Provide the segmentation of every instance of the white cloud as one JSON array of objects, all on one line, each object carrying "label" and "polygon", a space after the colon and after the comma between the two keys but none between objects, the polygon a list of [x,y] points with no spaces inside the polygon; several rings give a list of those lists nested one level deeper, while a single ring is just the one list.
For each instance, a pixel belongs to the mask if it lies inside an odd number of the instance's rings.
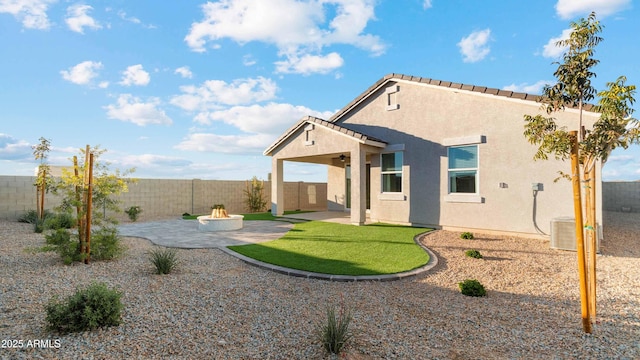
[{"label": "white cloud", "polygon": [[144,70],[142,64],[136,64],[128,67],[123,73],[123,77],[119,84],[126,86],[136,85],[139,86],[144,86],[148,85],[150,81],[150,77],[149,73]]},{"label": "white cloud", "polygon": [[50,23],[47,14],[47,12],[49,5],[54,3],[58,0],[0,0],[0,13],[8,13],[13,15],[17,20],[21,21],[24,28],[44,30],[50,28]]},{"label": "white cloud", "polygon": [[311,55],[307,54],[300,56],[293,55],[288,57],[286,61],[280,61],[276,62],[276,72],[283,73],[295,73],[307,75],[314,73],[321,73],[323,74],[328,73],[340,67],[344,64],[344,61],[338,53],[333,52],[325,56],[317,55]]},{"label": "white cloud", "polygon": [[59,71],[64,80],[80,85],[86,85],[90,83],[92,79],[98,76],[98,72],[96,72],[104,67],[101,62],[88,61],[84,61],[66,70]]},{"label": "white cloud", "polygon": [[90,6],[82,4],[77,4],[71,6],[67,8],[67,15],[65,21],[70,30],[83,34],[85,27],[96,30],[102,28],[102,27],[95,19],[87,14],[94,8]]},{"label": "white cloud", "polygon": [[260,153],[274,141],[274,136],[265,134],[220,135],[211,133],[195,133],[189,135],[174,148],[187,151],[225,153],[227,154],[231,153],[240,154]]},{"label": "white cloud", "polygon": [[193,74],[188,66],[184,66],[176,69],[175,69],[174,73],[177,74],[181,75],[181,77],[186,78],[192,78],[193,76]]},{"label": "white cloud", "polygon": [[244,55],[243,58],[243,65],[248,66],[252,66],[256,64],[257,62],[253,57],[252,55]]},{"label": "white cloud", "polygon": [[524,83],[516,85],[517,84],[513,84],[503,87],[504,90],[512,91],[517,92],[523,92],[529,94],[541,94],[543,89],[545,85],[556,83],[553,81],[545,80],[541,80],[533,84]]},{"label": "white cloud", "polygon": [[141,166],[146,168],[163,167],[167,166],[176,167],[189,166],[192,162],[190,160],[178,157],[167,156],[151,154],[144,154],[140,155],[129,155],[123,156],[118,159],[118,164],[124,167],[137,167]]},{"label": "white cloud", "polygon": [[144,24],[139,18],[132,16],[127,16],[126,12],[119,10],[117,14],[120,18],[126,21],[130,22],[134,24],[140,25],[148,29],[155,29],[156,27],[155,25],[149,24]]},{"label": "white cloud", "polygon": [[[184,40],[192,50],[198,52],[206,52],[206,46],[211,47],[211,43],[221,39],[228,38],[240,44],[253,41],[259,41],[275,45],[278,49],[278,55],[287,58],[291,61],[295,57],[301,58],[307,55],[313,55],[319,58],[327,58],[321,54],[324,47],[336,44],[345,44],[358,47],[377,55],[384,53],[386,47],[377,36],[364,33],[368,22],[374,19],[375,0],[328,0],[324,1],[272,0],[262,0],[258,2],[250,0],[222,0],[217,2],[209,2],[201,6],[205,18],[201,22],[194,22]],[[321,62],[319,72],[327,71],[325,64]],[[313,71],[312,68],[302,67],[307,71]],[[293,66],[288,69],[297,69]]]},{"label": "white cloud", "polygon": [[631,5],[631,0],[558,0],[555,6],[557,14],[563,19],[570,19],[576,16],[581,15],[586,16],[594,10],[600,19],[601,18],[613,14],[626,8]]},{"label": "white cloud", "polygon": [[140,126],[145,126],[151,124],[169,125],[174,122],[167,116],[163,110],[157,108],[162,104],[158,98],[149,98],[147,102],[143,102],[140,98],[135,97],[130,94],[121,94],[118,98],[116,105],[109,105],[105,107],[109,118],[133,123]]},{"label": "white cloud", "polygon": [[0,133],[0,160],[26,160],[32,157],[32,150],[31,145],[27,142],[23,140],[19,140],[7,134]]},{"label": "white cloud", "polygon": [[108,87],[110,83],[107,81],[103,81],[98,84],[98,87],[104,89]]},{"label": "white cloud", "polygon": [[569,39],[573,29],[565,29],[560,36],[556,37],[550,39],[543,49],[543,54],[542,52],[543,57],[552,58],[556,59],[560,57],[568,50],[568,46],[558,46],[555,44],[559,41]]},{"label": "white cloud", "polygon": [[432,0],[424,0],[423,4],[423,8],[426,9],[428,9],[432,7]]},{"label": "white cloud", "polygon": [[203,112],[198,115],[195,120],[202,124],[210,124],[214,121],[220,121],[232,125],[242,131],[248,133],[257,133],[277,135],[281,133],[301,118],[307,115],[316,116],[322,118],[328,118],[333,114],[330,112],[318,112],[303,106],[295,106],[290,104],[280,103],[270,103],[265,105],[237,106],[227,109],[210,112]]},{"label": "white cloud", "polygon": [[173,97],[170,102],[174,105],[188,111],[205,111],[213,109],[219,109],[224,105],[237,105],[270,100],[274,98],[277,90],[276,84],[270,79],[262,77],[241,79],[234,80],[231,84],[221,80],[211,80],[205,81],[200,87],[192,86],[184,86],[179,89],[184,93]]},{"label": "white cloud", "polygon": [[463,56],[463,61],[473,63],[484,59],[489,54],[490,50],[488,43],[490,39],[491,32],[490,29],[483,29],[485,30],[475,31],[466,37],[463,37],[457,45],[460,49],[460,51]]}]

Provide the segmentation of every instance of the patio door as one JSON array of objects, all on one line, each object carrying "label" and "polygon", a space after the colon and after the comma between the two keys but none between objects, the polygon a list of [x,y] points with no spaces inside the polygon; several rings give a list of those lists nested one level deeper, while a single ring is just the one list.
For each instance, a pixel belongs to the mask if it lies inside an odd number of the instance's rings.
[{"label": "patio door", "polygon": [[[351,209],[351,166],[346,164],[345,169],[345,181],[346,187],[345,192],[346,196],[345,203],[345,209]],[[366,187],[365,191],[366,197],[366,209],[370,211],[370,164],[366,164],[366,175],[365,173],[366,181]]]}]

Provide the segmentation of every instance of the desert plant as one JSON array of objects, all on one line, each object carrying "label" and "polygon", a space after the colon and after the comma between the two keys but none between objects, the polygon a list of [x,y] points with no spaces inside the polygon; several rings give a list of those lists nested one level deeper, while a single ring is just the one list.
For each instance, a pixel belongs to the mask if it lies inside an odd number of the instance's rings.
[{"label": "desert plant", "polygon": [[72,214],[68,212],[59,212],[57,213],[52,213],[46,214],[44,219],[43,226],[44,230],[70,229],[76,225],[76,220]]},{"label": "desert plant", "polygon": [[467,279],[462,282],[458,283],[458,285],[463,295],[470,296],[479,297],[486,296],[486,291],[484,287],[478,280],[472,279]]},{"label": "desert plant", "polygon": [[24,223],[35,224],[38,218],[38,215],[36,210],[28,210],[18,217],[18,222]]},{"label": "desert plant", "polygon": [[246,189],[244,190],[245,196],[245,201],[246,209],[251,213],[264,211],[267,204],[267,202],[264,196],[264,181],[259,181],[255,175],[252,179],[246,182]]},{"label": "desert plant", "polygon": [[478,250],[472,249],[465,251],[465,255],[468,257],[479,259],[482,259],[483,257],[481,253]]},{"label": "desert plant", "polygon": [[335,305],[327,306],[326,313],[326,320],[322,323],[318,324],[317,330],[320,341],[327,352],[331,354],[339,354],[347,342],[351,339],[353,335],[349,328],[352,318],[351,312],[341,307],[337,312]]},{"label": "desert plant", "polygon": [[463,232],[460,236],[461,239],[465,239],[469,240],[474,239],[474,237],[473,233],[469,232]]},{"label": "desert plant", "polygon": [[[46,245],[36,250],[41,251],[54,251],[59,254],[65,265],[69,265],[74,262],[83,261],[86,255],[81,252],[81,244],[78,240],[77,234],[73,234],[66,229],[62,228],[45,235]],[[116,229],[112,227],[103,227],[92,232],[91,251],[91,257],[95,260],[111,260],[116,258],[124,252],[124,248],[121,243]]]},{"label": "desert plant", "polygon": [[91,258],[95,260],[112,260],[118,258],[124,252],[125,248],[120,242],[120,238],[115,227],[105,226],[92,232],[91,239]]},{"label": "desert plant", "polygon": [[52,298],[46,306],[46,321],[48,330],[63,333],[76,332],[96,329],[100,327],[115,326],[119,325],[121,321],[121,311],[123,307],[121,300],[121,293],[114,289],[110,289],[103,283],[94,283],[83,289],[77,289],[75,293],[62,301],[56,297]]},{"label": "desert plant", "polygon": [[46,235],[45,234],[46,245],[38,250],[43,251],[54,251],[59,254],[65,265],[68,265],[76,261],[82,261],[82,257],[80,253],[80,245],[77,240],[72,240],[72,234],[66,229],[58,229]]},{"label": "desert plant", "polygon": [[123,211],[128,215],[129,219],[133,222],[137,221],[139,214],[143,211],[141,207],[139,206],[132,206]]},{"label": "desert plant", "polygon": [[149,253],[150,259],[156,269],[156,274],[169,274],[175,269],[179,262],[176,249],[171,248],[159,249],[161,248],[156,248]]}]

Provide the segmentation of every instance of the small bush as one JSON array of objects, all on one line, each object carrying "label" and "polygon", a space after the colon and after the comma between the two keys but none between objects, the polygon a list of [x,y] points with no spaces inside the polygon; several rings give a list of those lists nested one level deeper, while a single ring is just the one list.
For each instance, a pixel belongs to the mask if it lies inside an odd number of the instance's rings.
[{"label": "small bush", "polygon": [[72,239],[71,233],[66,229],[57,229],[57,230],[46,235],[45,238],[47,245],[40,250],[45,251],[54,251],[59,254],[65,265],[69,265],[74,262],[83,260],[83,259],[80,253],[80,245],[77,238]]},{"label": "small bush", "polygon": [[139,206],[131,206],[125,210],[129,218],[132,222],[136,222],[140,213],[142,212],[142,208]]},{"label": "small bush", "polygon": [[342,350],[345,344],[351,339],[353,335],[349,330],[349,326],[352,319],[350,311],[341,308],[337,314],[335,306],[328,306],[326,313],[327,316],[324,323],[319,323],[317,330],[320,341],[327,352],[333,354],[339,354]]},{"label": "small bush", "polygon": [[486,296],[486,291],[483,285],[478,281],[474,279],[467,279],[462,282],[458,283],[460,289],[462,294],[467,296],[471,296],[478,297]]},{"label": "small bush", "polygon": [[91,233],[90,256],[92,260],[111,260],[121,256],[125,249],[121,243],[120,238],[117,233],[117,229],[113,227],[103,227]]},{"label": "small bush", "polygon": [[43,226],[45,230],[69,229],[73,228],[76,224],[76,220],[74,216],[69,213],[65,212],[57,213],[50,214],[45,217]]},{"label": "small bush", "polygon": [[461,239],[465,239],[469,240],[474,239],[474,237],[473,233],[469,232],[463,232],[460,236]]},{"label": "small bush", "polygon": [[[72,234],[66,229],[59,229],[50,233],[45,236],[46,244],[40,251],[54,251],[59,254],[65,265],[69,265],[74,262],[84,261],[85,256],[80,251],[80,244],[77,234]],[[90,257],[94,260],[111,260],[117,258],[124,252],[124,247],[120,244],[120,239],[115,228],[104,227],[92,232],[90,247]]]},{"label": "small bush", "polygon": [[96,329],[100,327],[116,326],[120,324],[121,320],[121,311],[123,307],[121,300],[121,293],[116,290],[108,289],[105,283],[93,283],[85,289],[80,289],[63,301],[59,301],[57,296],[50,300],[46,307],[46,315],[47,329],[51,331],[56,331],[62,333],[77,332]]},{"label": "small bush", "polygon": [[483,257],[479,251],[472,249],[465,251],[465,255],[468,257],[479,259],[482,259]]},{"label": "small bush", "polygon": [[18,222],[24,223],[35,224],[38,219],[37,212],[36,210],[27,210],[29,211],[25,211],[18,219]]},{"label": "small bush", "polygon": [[156,269],[156,274],[169,274],[175,269],[179,262],[176,249],[171,248],[167,248],[163,249],[158,248],[153,250],[149,253],[151,262],[152,262]]}]

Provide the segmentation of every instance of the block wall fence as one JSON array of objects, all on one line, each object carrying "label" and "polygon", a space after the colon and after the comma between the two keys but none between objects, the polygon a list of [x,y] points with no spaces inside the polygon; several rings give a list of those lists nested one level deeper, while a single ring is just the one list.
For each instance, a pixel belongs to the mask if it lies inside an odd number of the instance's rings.
[{"label": "block wall fence", "polygon": [[[139,179],[135,184],[129,184],[129,191],[118,197],[122,210],[134,205],[140,206],[143,210],[138,220],[180,217],[183,213],[198,214],[207,214],[211,212],[211,206],[215,204],[224,204],[227,211],[235,214],[247,212],[244,202],[246,198],[245,191],[247,185],[246,181],[241,181],[156,179]],[[32,176],[0,176],[0,219],[16,219],[26,211],[36,209],[36,190],[33,184],[36,178]],[[327,210],[327,183],[285,182],[285,210],[308,210],[323,211]],[[60,199],[49,192],[45,199],[45,209],[51,209],[60,204]],[[271,183],[264,181],[264,196],[267,201],[266,210],[270,210],[270,201]],[[94,208],[94,217],[104,213],[100,208]],[[116,217],[122,221],[128,220],[126,214],[120,214]]]},{"label": "block wall fence", "polygon": [[632,182],[607,182],[603,183],[603,210],[607,211],[630,212],[640,213],[640,181],[636,181]]}]

